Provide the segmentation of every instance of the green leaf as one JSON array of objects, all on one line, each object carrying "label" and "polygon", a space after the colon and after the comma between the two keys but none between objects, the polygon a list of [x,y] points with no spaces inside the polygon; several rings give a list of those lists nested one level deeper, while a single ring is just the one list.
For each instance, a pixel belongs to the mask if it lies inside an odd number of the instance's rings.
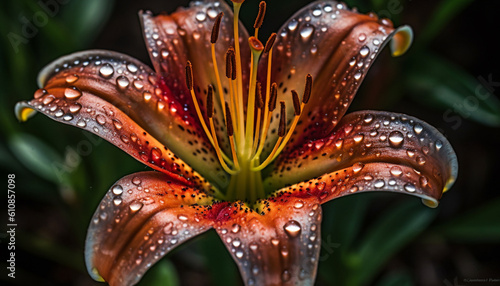
[{"label": "green leaf", "polygon": [[415,200],[410,200],[392,208],[388,209],[369,229],[365,235],[357,251],[353,252],[350,259],[353,267],[348,275],[349,279],[348,285],[363,285],[370,281],[386,263],[388,259],[413,239],[428,226],[437,214],[436,210],[424,207],[421,203]]},{"label": "green leaf", "polygon": [[170,260],[166,259],[162,259],[154,265],[153,265],[151,269],[147,271],[143,278],[140,281],[138,285],[149,286],[175,286],[180,285],[178,276],[175,268],[173,264]]},{"label": "green leaf", "polygon": [[23,133],[20,133],[9,138],[9,147],[11,151],[24,166],[34,173],[50,181],[57,183],[62,183],[65,179],[63,170],[65,165],[63,160],[59,154],[39,139],[31,135]]},{"label": "green leaf", "polygon": [[446,238],[451,241],[481,243],[497,243],[500,239],[500,199],[497,199],[454,219],[442,225],[435,228],[433,232]]},{"label": "green leaf", "polygon": [[225,285],[238,285],[238,281],[241,281],[238,268],[224,245],[214,230],[211,230],[204,234],[201,240],[202,250],[207,260],[206,264],[214,285],[222,286]]},{"label": "green leaf", "polygon": [[427,26],[423,29],[420,35],[417,39],[420,44],[426,44],[437,36],[451,19],[452,19],[470,4],[473,0],[442,0],[430,18],[427,22]]},{"label": "green leaf", "polygon": [[414,67],[408,77],[406,84],[406,88],[417,101],[446,109],[443,114],[443,120],[450,124],[453,129],[459,128],[463,119],[470,119],[488,126],[500,126],[500,101],[493,93],[498,83],[494,81],[491,74],[475,78],[463,71],[458,67],[447,61],[437,56],[426,54],[422,54],[418,57],[418,61],[413,63]]}]

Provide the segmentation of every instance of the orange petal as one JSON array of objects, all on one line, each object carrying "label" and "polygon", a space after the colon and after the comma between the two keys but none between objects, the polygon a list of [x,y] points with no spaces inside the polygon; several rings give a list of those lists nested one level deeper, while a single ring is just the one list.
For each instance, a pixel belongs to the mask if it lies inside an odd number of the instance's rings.
[{"label": "orange petal", "polygon": [[[346,111],[373,61],[383,48],[391,39],[395,32],[391,22],[385,19],[381,20],[372,14],[368,15],[361,14],[347,9],[344,4],[327,1],[328,2],[314,2],[299,11],[279,30],[273,60],[272,80],[277,82],[279,86],[279,96],[278,101],[283,100],[287,101],[288,112],[287,116],[292,116],[293,110],[290,94],[290,90],[295,90],[302,94],[305,86],[305,78],[307,74],[311,74],[314,80],[311,99],[304,109],[300,121],[288,146],[288,150],[305,142],[323,137],[335,127]],[[408,48],[408,43],[402,42],[393,46],[399,55]],[[277,129],[278,123],[275,119],[270,129]],[[268,138],[272,142],[277,138]],[[261,71],[266,70],[261,65]]]},{"label": "orange petal", "polygon": [[95,50],[72,54],[61,58],[49,65],[40,73],[39,84],[45,88],[36,92],[33,100],[21,103],[16,107],[21,120],[26,118],[24,110],[35,109],[57,121],[76,126],[96,134],[111,142],[142,162],[158,170],[166,170],[195,181],[201,181],[201,177],[177,156],[187,161],[198,170],[205,170],[204,177],[214,182],[224,183],[227,178],[225,173],[221,168],[211,145],[200,130],[198,122],[183,110],[183,105],[171,98],[169,90],[161,87],[151,69],[133,58],[114,52]]},{"label": "orange petal", "polygon": [[157,172],[142,172],[127,176],[119,180],[108,192],[95,212],[88,230],[85,251],[87,269],[95,280],[104,280],[111,285],[132,285],[138,282],[142,276],[151,266],[171,250],[185,241],[211,228],[211,221],[204,218],[204,213],[213,202],[213,198],[200,191],[172,181],[170,177]]},{"label": "orange petal", "polygon": [[245,285],[312,285],[315,279],[320,247],[321,208],[319,206],[317,198],[311,197],[307,199],[297,198],[284,198],[274,197],[260,202],[260,213],[249,211],[243,203],[230,204],[219,211],[219,219],[215,221],[214,227],[238,265]]},{"label": "orange petal", "polygon": [[[368,165],[372,166],[369,173],[373,179],[366,182],[375,182],[377,178],[383,180],[385,186],[390,186],[390,180],[405,177],[408,173],[412,176],[408,178],[417,189],[421,181],[429,189],[424,192],[437,199],[452,185],[456,178],[458,169],[457,158],[447,139],[433,127],[416,118],[401,114],[377,111],[362,111],[346,115],[332,133],[327,137],[305,144],[287,156],[283,156],[277,164],[275,169],[266,180],[266,187],[277,189],[283,186],[292,184],[347,168],[367,170]],[[401,191],[407,182],[402,182],[398,186]],[[374,172],[378,168],[387,169],[386,172]],[[357,176],[365,176],[364,171]],[[416,173],[420,177],[414,177]]]},{"label": "orange petal", "polygon": [[[173,14],[153,16],[150,12],[140,13],[146,42],[155,69],[167,86],[174,89],[185,89],[184,69],[187,61],[191,61],[193,68],[195,93],[203,109],[206,108],[206,101],[207,87],[210,83],[214,87],[217,94],[214,98],[216,102],[214,120],[221,146],[227,153],[230,149],[224,123],[223,114],[224,103],[220,104],[217,81],[214,72],[210,42],[212,28],[217,14],[223,12],[219,36],[214,48],[223,91],[225,90],[225,100],[229,102],[229,98],[227,80],[225,76],[225,54],[230,45],[234,47],[233,34],[233,16],[232,9],[224,2],[206,1],[208,2],[192,2],[189,8],[181,8]],[[250,53],[246,40],[249,34],[240,22],[239,30],[243,63],[243,82],[247,82]],[[190,96],[187,90],[182,93],[180,101],[191,104]]]}]

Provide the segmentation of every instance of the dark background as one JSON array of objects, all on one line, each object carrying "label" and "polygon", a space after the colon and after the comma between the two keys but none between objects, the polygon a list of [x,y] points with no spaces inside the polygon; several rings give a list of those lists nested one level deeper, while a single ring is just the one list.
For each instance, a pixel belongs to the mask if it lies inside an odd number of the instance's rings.
[{"label": "dark background", "polygon": [[[409,24],[415,31],[415,44],[402,58],[391,58],[388,52],[383,52],[368,74],[350,110],[379,109],[406,113],[423,119],[443,132],[455,149],[459,162],[459,177],[453,188],[443,196],[440,206],[435,210],[427,209],[414,199],[406,196],[371,194],[339,199],[324,206],[323,241],[328,243],[322,249],[317,285],[356,285],[352,277],[365,273],[372,273],[362,282],[367,285],[498,285],[473,279],[500,279],[500,190],[498,180],[500,108],[498,101],[500,86],[498,31],[498,5],[491,7],[492,1],[410,1],[346,1],[350,7],[357,6],[360,12],[389,13],[396,25]],[[20,125],[13,115],[14,106],[17,101],[29,99],[36,88],[36,74],[42,67],[58,57],[74,51],[89,49],[110,49],[128,54],[150,64],[141,33],[137,12],[142,10],[173,12],[177,6],[186,6],[189,1],[65,1],[58,12],[16,51],[8,37],[9,33],[21,34],[23,18],[30,19],[41,9],[37,1],[3,1],[0,7],[1,35],[0,115],[1,125],[0,166],[3,178],[12,173],[16,175],[16,279],[9,279],[4,273],[7,254],[3,227],[6,223],[6,210],[1,213],[1,281],[14,285],[99,285],[87,275],[83,262],[83,245],[88,222],[102,196],[115,181],[127,174],[146,168],[104,141],[74,128],[56,123],[41,115]],[[232,285],[241,281],[235,265],[214,232],[210,232],[179,247],[152,269],[140,285]],[[285,1],[269,0],[267,14],[261,34],[263,38],[275,31],[298,9],[311,1]],[[252,26],[259,1],[246,0],[242,14],[246,27]],[[72,158],[73,151],[83,139],[90,142],[92,149],[76,163]],[[477,91],[488,81],[491,94],[487,100],[477,100]],[[364,258],[360,249],[368,249],[376,256],[369,265],[358,262]],[[357,226],[356,235],[346,242],[342,232],[353,224]],[[64,166],[55,170],[49,166],[54,160]],[[414,222],[416,217],[422,217],[424,222]],[[406,234],[401,239],[395,238],[398,233]]]}]

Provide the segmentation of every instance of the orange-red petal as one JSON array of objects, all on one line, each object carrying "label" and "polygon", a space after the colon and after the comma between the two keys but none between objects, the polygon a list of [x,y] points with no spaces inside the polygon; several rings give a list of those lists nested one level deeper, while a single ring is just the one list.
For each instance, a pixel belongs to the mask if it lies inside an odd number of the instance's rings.
[{"label": "orange-red petal", "polygon": [[[305,144],[288,155],[280,158],[270,176],[266,178],[265,185],[271,190],[303,181],[339,170],[351,168],[360,171],[370,166],[373,183],[378,179],[383,180],[385,186],[390,186],[389,182],[393,179],[404,177],[409,173],[413,184],[417,187],[422,182],[426,188],[432,188],[424,192],[437,199],[451,186],[456,178],[458,170],[457,158],[447,139],[432,126],[416,118],[402,114],[377,111],[362,111],[349,114],[344,117],[332,133],[327,137]],[[374,168],[387,169],[392,172],[383,172],[373,173]],[[361,176],[366,174],[362,173],[355,173]],[[420,176],[414,179],[415,174]]]},{"label": "orange-red petal", "polygon": [[89,273],[97,280],[104,280],[111,285],[132,285],[138,282],[144,273],[157,261],[178,245],[191,238],[211,228],[211,220],[205,218],[204,212],[208,211],[214,199],[201,191],[172,181],[170,177],[158,172],[141,172],[124,177],[114,184],[99,205],[92,219],[88,231],[85,250],[86,262]]}]

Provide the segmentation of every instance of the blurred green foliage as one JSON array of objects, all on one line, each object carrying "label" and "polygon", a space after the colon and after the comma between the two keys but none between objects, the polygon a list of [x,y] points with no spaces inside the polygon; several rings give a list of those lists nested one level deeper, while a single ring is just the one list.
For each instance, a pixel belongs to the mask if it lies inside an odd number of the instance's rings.
[{"label": "blurred green foliage", "polygon": [[[29,261],[20,265],[18,271],[23,278],[15,281],[19,285],[31,285],[39,281],[52,285],[77,284],[77,278],[91,284],[83,262],[83,244],[88,223],[96,206],[111,184],[124,175],[146,168],[95,136],[83,133],[75,128],[63,126],[41,116],[24,124],[19,124],[14,117],[13,109],[17,101],[29,99],[36,88],[36,74],[43,66],[58,57],[74,51],[90,48],[115,7],[113,1],[90,0],[86,1],[69,1],[52,8],[53,15],[47,15],[29,33],[25,31],[27,21],[34,25],[35,17],[45,11],[38,1],[31,0],[3,1],[0,5],[0,50],[2,57],[0,64],[0,83],[2,87],[0,99],[0,167],[3,173],[15,173],[18,179],[18,216],[26,222],[18,234],[20,252],[36,258],[36,262],[47,261],[56,268],[70,269],[69,278],[52,270],[42,273],[30,267]],[[377,285],[416,285],[412,270],[404,267],[396,272],[383,272],[388,261],[411,243],[430,243],[437,240],[442,241],[474,243],[493,243],[500,240],[500,203],[498,199],[461,214],[436,221],[439,210],[427,209],[415,199],[376,194],[366,194],[343,198],[324,206],[323,241],[318,279],[320,285],[369,285],[377,281]],[[409,93],[416,100],[441,113],[452,110],[464,120],[472,120],[488,126],[500,126],[500,103],[484,83],[431,50],[429,46],[447,24],[473,2],[469,0],[454,1],[442,0],[436,4],[428,21],[415,41],[414,49],[402,59],[396,60],[394,69],[405,71],[396,74],[380,105],[389,104]],[[189,279],[172,261],[185,265],[200,265],[215,285],[237,285],[240,281],[236,266],[215,233],[210,231],[201,239],[196,239],[170,254],[147,273],[140,285],[179,285],[182,277]],[[399,11],[393,0],[351,0],[347,5],[359,7],[361,11],[390,11],[391,7]],[[489,96],[465,115],[458,113],[456,104],[464,104],[477,96],[477,88],[482,86]],[[87,156],[81,156],[75,151],[82,140],[88,142],[92,148]],[[279,9],[274,5],[279,1],[269,1],[270,11],[293,8],[284,1]],[[400,23],[401,13],[392,13],[396,24]],[[381,210],[379,202],[385,200],[391,202]],[[51,223],[60,224],[55,226],[39,225]],[[42,3],[58,3],[53,0]]]}]

